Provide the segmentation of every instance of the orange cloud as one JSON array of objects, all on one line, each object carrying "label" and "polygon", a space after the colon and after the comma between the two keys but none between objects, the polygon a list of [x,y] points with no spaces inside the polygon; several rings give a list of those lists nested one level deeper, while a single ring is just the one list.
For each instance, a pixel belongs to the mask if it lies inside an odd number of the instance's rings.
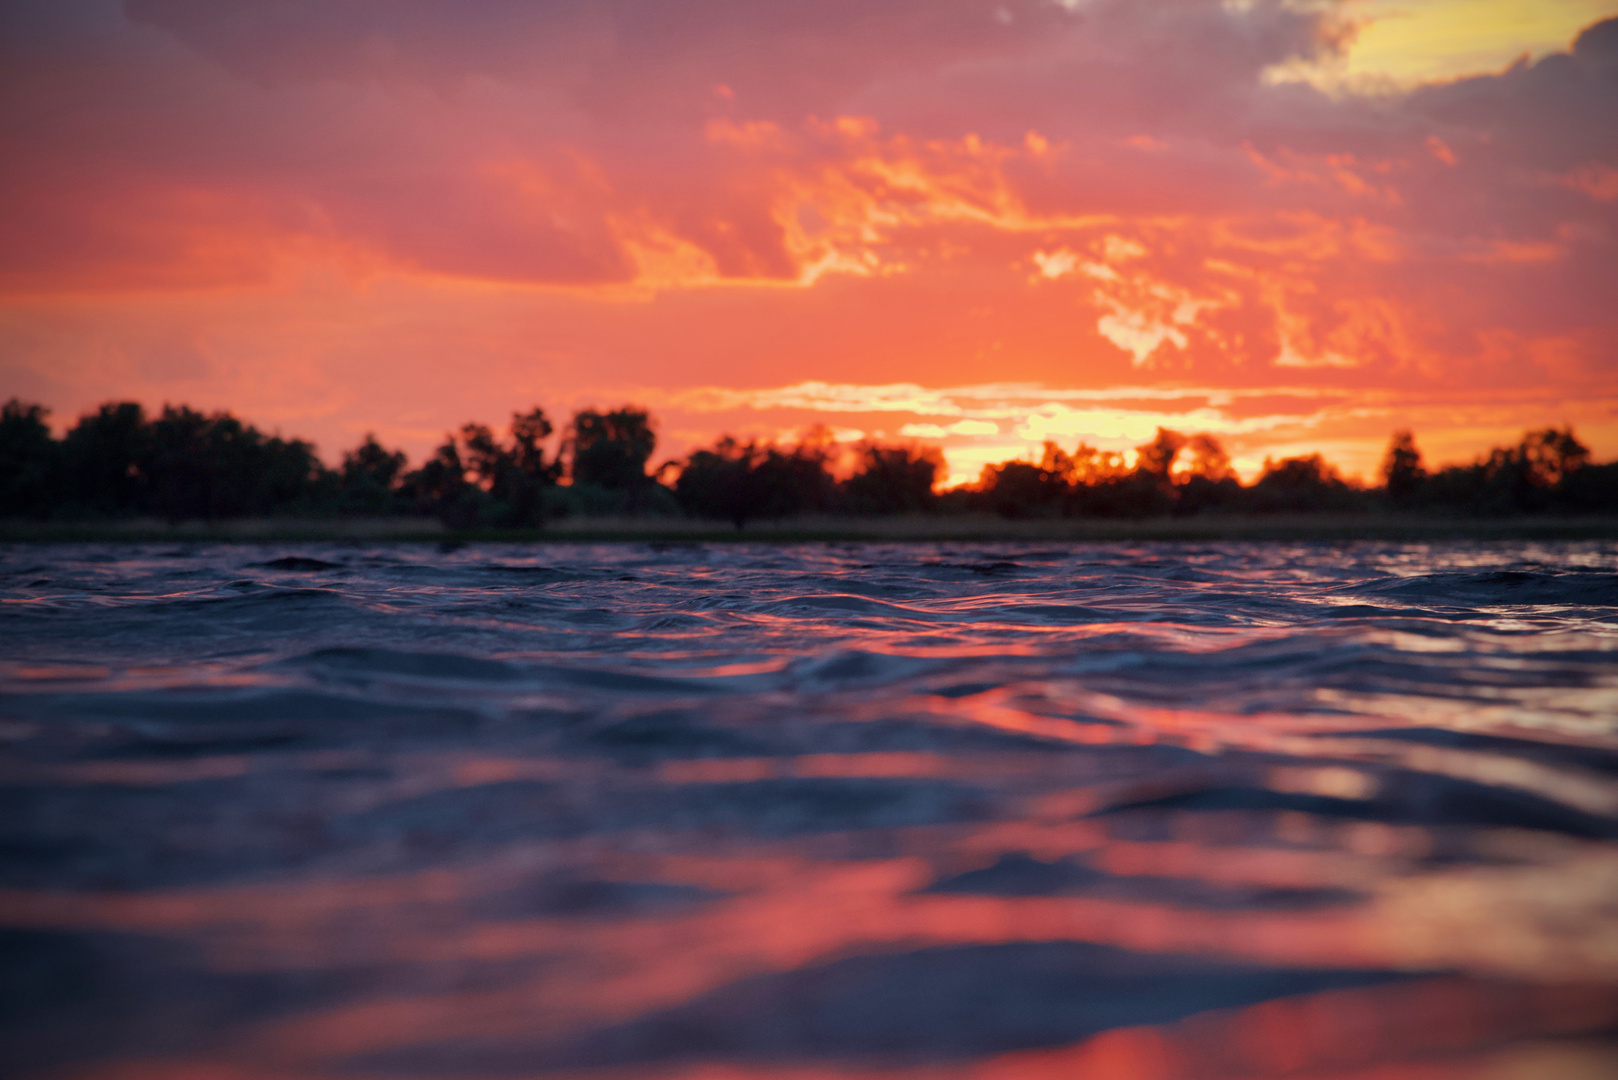
[{"label": "orange cloud", "polygon": [[1431,456],[1465,457],[1532,424],[1574,422],[1602,456],[1618,453],[1617,217],[1616,20],[1533,62],[1369,95],[1278,81],[1278,65],[1324,63],[1350,47],[1349,6],[1176,0],[1175,4],[1007,2],[1003,16],[967,0],[888,0],[803,6],[704,0],[668,24],[628,0],[571,8],[474,0],[454,12],[431,3],[133,1],[10,13],[0,45],[0,108],[8,167],[0,176],[0,392],[47,401],[62,421],[110,396],[224,407],[319,440],[329,456],[372,429],[420,454],[448,426],[540,402],[555,410],[635,399],[658,408],[670,454],[729,429],[774,435],[820,419],[848,431],[941,441],[957,477],[991,454],[1029,453],[1043,436],[1129,446],[1158,424],[1220,433],[1246,468],[1272,453],[1322,445],[1363,474],[1392,426],[1415,426]]}]

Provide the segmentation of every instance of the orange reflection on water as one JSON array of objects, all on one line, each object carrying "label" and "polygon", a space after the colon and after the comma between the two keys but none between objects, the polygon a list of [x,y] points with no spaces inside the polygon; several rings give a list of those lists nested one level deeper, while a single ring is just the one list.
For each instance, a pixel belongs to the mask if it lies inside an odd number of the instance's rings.
[{"label": "orange reflection on water", "polygon": [[[977,1080],[1011,1080],[1095,1076],[1134,1080],[1238,1080],[1245,1077],[1299,1076],[1313,1078],[1465,1077],[1520,1074],[1494,1071],[1494,1066],[1511,1066],[1487,1052],[1518,1040],[1565,1036],[1600,1029],[1618,1021],[1618,997],[1610,988],[1584,985],[1523,986],[1442,977],[1369,990],[1330,991],[1262,1003],[1243,1009],[1203,1014],[1166,1026],[1116,1029],[1071,1047],[1004,1055],[962,1073]],[[1618,1066],[1618,1047],[1574,1048],[1574,1054],[1542,1053],[1540,1064],[1566,1060]],[[1536,1075],[1564,1080],[1575,1074],[1550,1071]]]}]

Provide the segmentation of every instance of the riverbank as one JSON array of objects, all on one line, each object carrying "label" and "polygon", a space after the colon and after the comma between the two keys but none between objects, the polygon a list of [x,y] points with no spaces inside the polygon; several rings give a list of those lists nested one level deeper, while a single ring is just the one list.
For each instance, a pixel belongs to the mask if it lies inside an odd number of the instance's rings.
[{"label": "riverbank", "polygon": [[1422,515],[1300,514],[1296,515],[1203,515],[1185,518],[1012,520],[991,516],[810,517],[751,522],[741,531],[713,521],[663,518],[571,518],[554,521],[539,529],[448,529],[436,520],[409,518],[297,519],[250,519],[172,524],[152,519],[91,522],[0,521],[0,543],[111,542],[453,542],[744,542],[1127,541],[1560,540],[1618,539],[1618,515],[1467,518]]}]

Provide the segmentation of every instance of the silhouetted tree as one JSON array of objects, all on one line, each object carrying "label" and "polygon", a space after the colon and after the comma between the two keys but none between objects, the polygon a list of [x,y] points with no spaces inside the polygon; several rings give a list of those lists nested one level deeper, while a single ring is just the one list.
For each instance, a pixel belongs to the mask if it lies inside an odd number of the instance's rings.
[{"label": "silhouetted tree", "polygon": [[1046,440],[1040,463],[1013,461],[983,467],[972,504],[1011,519],[1056,516],[1072,511],[1070,501],[1078,471],[1076,462],[1053,442]]},{"label": "silhouetted tree", "polygon": [[1574,479],[1588,464],[1589,451],[1568,428],[1560,430],[1550,428],[1526,433],[1516,447],[1495,447],[1488,456],[1471,465],[1447,468],[1429,477],[1424,494],[1429,504],[1466,513],[1486,515],[1541,512],[1557,509],[1568,502],[1563,493],[1585,487]]},{"label": "silhouetted tree", "polygon": [[826,511],[832,508],[837,496],[836,484],[829,470],[829,462],[836,446],[829,441],[806,440],[788,450],[770,444],[754,456],[752,471],[756,487],[760,492],[758,517],[785,517]]},{"label": "silhouetted tree", "polygon": [[883,514],[930,511],[938,500],[933,488],[944,463],[941,452],[936,448],[918,446],[884,446],[867,440],[856,448],[859,464],[856,472],[840,485],[844,504],[851,512],[861,514]]},{"label": "silhouetted tree", "polygon": [[399,493],[413,512],[438,518],[451,528],[464,528],[475,524],[485,497],[483,492],[468,479],[468,467],[462,456],[454,435],[448,435],[445,440],[420,467],[405,474],[400,485]]},{"label": "silhouetted tree", "polygon": [[408,459],[403,452],[386,450],[371,433],[367,433],[365,440],[359,447],[345,453],[338,480],[339,509],[347,513],[370,515],[385,515],[399,510],[398,489]]},{"label": "silhouetted tree", "polygon": [[[1230,468],[1228,457],[1216,439],[1207,435],[1186,436],[1160,427],[1152,441],[1137,448],[1137,467],[1126,468],[1121,454],[1101,451],[1082,443],[1070,454],[1046,440],[1038,465],[1019,461],[987,466],[967,504],[1009,517],[1076,516],[1133,517],[1234,508],[1243,490]],[[1173,472],[1182,450],[1191,452],[1190,468],[1178,475]]]},{"label": "silhouetted tree", "polygon": [[1199,477],[1216,483],[1235,479],[1229,456],[1215,436],[1204,433],[1193,435],[1186,444],[1186,449],[1190,452],[1191,460],[1187,473],[1188,477]]},{"label": "silhouetted tree", "polygon": [[710,450],[700,450],[688,456],[674,485],[675,498],[682,509],[695,516],[729,520],[740,530],[749,519],[778,518],[825,511],[833,505],[837,491],[827,465],[834,446],[828,440],[810,437],[789,450],[772,444],[742,443],[727,435]]},{"label": "silhouetted tree", "polygon": [[541,524],[545,515],[546,492],[555,486],[561,475],[560,459],[547,459],[542,442],[552,434],[553,428],[541,407],[535,406],[528,413],[513,413],[510,429],[511,440],[507,445],[497,442],[487,425],[469,424],[462,427],[461,437],[466,450],[466,465],[493,502],[490,512],[500,524],[533,526]]},{"label": "silhouetted tree", "polygon": [[1083,487],[1092,487],[1120,479],[1129,474],[1122,455],[1115,451],[1102,451],[1081,441],[1071,455],[1062,454],[1053,443],[1046,441],[1042,467],[1062,473],[1072,485]]},{"label": "silhouetted tree", "polygon": [[47,516],[60,496],[60,448],[53,438],[46,422],[48,411],[38,404],[25,404],[14,397],[0,409],[0,516]]},{"label": "silhouetted tree", "polygon": [[1590,451],[1575,436],[1570,426],[1561,430],[1552,428],[1529,432],[1518,446],[1517,456],[1526,466],[1531,484],[1543,488],[1553,488],[1589,463]]},{"label": "silhouetted tree", "polygon": [[739,531],[748,520],[760,515],[755,470],[757,447],[751,443],[743,445],[729,435],[720,439],[713,449],[698,450],[690,455],[682,466],[674,485],[675,498],[684,511],[693,516],[731,521]]},{"label": "silhouetted tree", "polygon": [[1407,508],[1416,504],[1427,477],[1420,453],[1409,430],[1394,432],[1381,466],[1381,474],[1389,502],[1398,507]]},{"label": "silhouetted tree", "polygon": [[1070,516],[1106,516],[1128,513],[1136,500],[1125,491],[1132,477],[1132,472],[1125,465],[1123,455],[1115,451],[1104,451],[1080,442],[1071,456],[1052,452],[1055,448],[1049,443],[1043,461],[1051,469],[1064,465],[1071,487],[1063,512]]},{"label": "silhouetted tree", "polygon": [[513,413],[509,443],[501,443],[487,425],[468,422],[444,441],[421,467],[402,476],[398,494],[414,512],[438,517],[451,527],[462,528],[481,523],[514,526],[536,526],[544,523],[548,500],[561,474],[560,460],[548,458],[542,443],[554,430],[542,409],[536,406],[525,413]]},{"label": "silhouetted tree", "polygon": [[1071,487],[1061,475],[1026,461],[1010,461],[995,465],[985,465],[979,479],[977,505],[1009,519],[1019,519],[1061,515],[1064,511]]},{"label": "silhouetted tree", "polygon": [[590,484],[609,490],[633,490],[652,483],[645,467],[657,443],[648,412],[630,405],[604,413],[586,409],[576,414],[571,425],[571,475],[575,484]]},{"label": "silhouetted tree", "polygon": [[1248,506],[1261,512],[1299,512],[1354,509],[1358,507],[1357,493],[1319,453],[1274,461],[1266,459],[1261,477],[1249,492]]},{"label": "silhouetted tree", "polygon": [[1172,466],[1187,440],[1178,433],[1160,427],[1153,441],[1136,448],[1137,464],[1133,470],[1125,466],[1123,455],[1112,451],[1101,451],[1081,442],[1072,455],[1064,455],[1047,442],[1043,462],[1051,471],[1064,466],[1070,481],[1070,489],[1065,500],[1064,513],[1070,516],[1141,517],[1168,513],[1174,504]]},{"label": "silhouetted tree", "polygon": [[485,424],[469,422],[463,425],[459,432],[459,442],[463,449],[461,454],[466,470],[477,478],[485,490],[497,483],[508,466],[508,459],[505,449],[500,446],[491,429]]},{"label": "silhouetted tree", "polygon": [[545,513],[546,494],[557,485],[562,473],[562,463],[559,457],[547,458],[542,442],[553,433],[553,426],[540,407],[535,406],[526,413],[513,413],[510,428],[511,440],[497,475],[491,482],[490,493],[507,507],[506,516],[510,524],[537,525],[542,523]]},{"label": "silhouetted tree", "polygon": [[150,434],[142,406],[135,402],[104,403],[96,412],[83,416],[64,438],[62,450],[66,482],[65,503],[69,512],[111,517],[149,513],[150,478],[146,470],[150,463]]},{"label": "silhouetted tree", "polygon": [[1618,462],[1602,464],[1586,464],[1563,477],[1558,486],[1557,509],[1577,513],[1618,514]]},{"label": "silhouetted tree", "polygon": [[289,513],[318,513],[329,507],[336,485],[336,475],[320,461],[313,444],[301,439],[285,439],[278,436],[265,437],[248,427],[256,442],[256,452],[242,464],[243,475],[257,474],[257,483],[251,486],[246,513],[255,516]]},{"label": "silhouetted tree", "polygon": [[511,455],[516,470],[522,475],[546,484],[555,484],[562,474],[562,463],[558,457],[548,460],[541,442],[552,434],[553,426],[540,407],[534,406],[528,413],[513,413],[511,425],[512,446]]},{"label": "silhouetted tree", "polygon": [[[230,415],[168,405],[152,419],[135,402],[109,403],[82,417],[60,442],[52,438],[43,408],[13,399],[0,410],[0,515],[50,517],[162,514],[173,520],[316,512],[433,514],[457,528],[479,524],[536,525],[553,513],[685,513],[728,520],[740,528],[749,520],[834,510],[872,514],[938,510],[941,504],[933,489],[944,461],[937,449],[861,442],[853,475],[837,485],[829,467],[838,449],[826,431],[808,433],[795,448],[726,438],[687,457],[670,492],[645,470],[656,440],[645,409],[578,412],[560,454],[551,457],[544,446],[554,429],[541,408],[513,414],[507,442],[482,423],[463,424],[416,470],[369,434],[335,472],[323,467],[309,443],[264,433]],[[1080,444],[1070,453],[1047,441],[1037,462],[1012,461],[986,467],[977,486],[946,494],[946,510],[987,509],[1011,517],[1185,514],[1212,510],[1301,511],[1367,509],[1373,497],[1347,482],[1318,454],[1267,462],[1256,484],[1244,489],[1217,439],[1159,428],[1128,469],[1121,454]],[[1411,433],[1395,432],[1381,467],[1387,503],[1481,514],[1556,512],[1618,513],[1618,463],[1596,465],[1571,428],[1545,428],[1469,464],[1426,474]],[[559,488],[562,456],[571,457],[574,484]]]},{"label": "silhouetted tree", "polygon": [[1111,513],[1132,517],[1158,516],[1169,513],[1175,507],[1175,483],[1172,472],[1176,459],[1189,440],[1179,432],[1159,427],[1152,441],[1136,448],[1136,466],[1132,473],[1107,481],[1095,494],[1108,502]]},{"label": "silhouetted tree", "polygon": [[1177,457],[1188,441],[1183,434],[1158,426],[1154,440],[1137,448],[1137,470],[1157,478],[1160,483],[1166,485],[1170,483],[1171,472]]},{"label": "silhouetted tree", "polygon": [[234,432],[214,432],[208,417],[186,406],[176,407],[166,405],[160,417],[150,424],[139,467],[149,480],[151,509],[173,521],[191,518],[210,519],[238,509],[226,500],[226,459],[210,452],[230,440]]},{"label": "silhouetted tree", "polygon": [[187,407],[165,406],[162,414],[149,424],[137,468],[149,481],[150,510],[174,521],[190,518],[215,519],[312,509],[312,495],[326,473],[308,442],[267,436],[224,411],[208,416]]},{"label": "silhouetted tree", "polygon": [[1196,434],[1185,443],[1190,455],[1189,467],[1177,481],[1174,493],[1174,514],[1183,516],[1207,512],[1230,511],[1238,508],[1245,493],[1230,463],[1229,456],[1216,438],[1207,434]]}]

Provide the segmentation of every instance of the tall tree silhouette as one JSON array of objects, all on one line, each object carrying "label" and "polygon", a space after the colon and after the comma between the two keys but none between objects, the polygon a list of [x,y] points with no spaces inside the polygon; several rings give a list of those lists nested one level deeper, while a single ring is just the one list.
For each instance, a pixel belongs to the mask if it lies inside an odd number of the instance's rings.
[{"label": "tall tree silhouette", "polygon": [[1560,430],[1552,428],[1528,432],[1518,447],[1518,456],[1528,471],[1531,483],[1544,488],[1554,487],[1590,462],[1590,450],[1576,438],[1570,426]]},{"label": "tall tree silhouette", "polygon": [[1229,456],[1218,439],[1208,433],[1192,435],[1185,445],[1190,454],[1189,476],[1200,477],[1217,482],[1235,478]]},{"label": "tall tree silhouette", "polygon": [[391,451],[382,446],[371,432],[361,445],[345,454],[339,473],[339,507],[343,512],[367,515],[384,515],[398,510],[397,490],[407,462],[406,455],[400,451]]},{"label": "tall tree silhouette", "polygon": [[933,489],[945,461],[937,448],[916,445],[902,446],[885,446],[866,441],[856,448],[859,463],[856,472],[842,484],[842,493],[846,505],[853,513],[880,514],[929,511],[935,508],[938,499]]},{"label": "tall tree silhouette", "polygon": [[512,447],[511,453],[516,469],[523,475],[547,484],[554,484],[562,474],[562,463],[559,458],[547,459],[542,443],[555,430],[541,407],[535,405],[528,413],[513,413],[511,425]]},{"label": "tall tree silhouette", "polygon": [[0,516],[46,516],[58,495],[60,454],[46,422],[48,411],[38,404],[25,404],[14,397],[0,409]]},{"label": "tall tree silhouette", "polygon": [[605,489],[630,491],[647,486],[653,481],[647,474],[646,465],[657,444],[648,411],[632,406],[624,407],[606,412],[584,410],[574,415],[569,442],[571,453],[571,477],[576,484],[591,484]]},{"label": "tall tree silhouette", "polygon": [[467,465],[495,504],[493,512],[503,525],[539,525],[543,521],[545,492],[556,484],[561,474],[561,462],[557,459],[547,459],[542,442],[552,434],[554,428],[541,408],[536,406],[526,413],[514,413],[510,427],[511,441],[506,444],[497,443],[488,427],[476,424],[464,425],[462,439],[467,451]]},{"label": "tall tree silhouette", "polygon": [[404,475],[400,487],[400,495],[413,512],[437,517],[451,527],[463,528],[476,524],[482,493],[467,477],[468,469],[455,438],[451,433],[420,466]]},{"label": "tall tree silhouette", "polygon": [[1173,513],[1181,516],[1234,509],[1240,504],[1244,492],[1221,443],[1212,435],[1204,433],[1191,436],[1185,446],[1190,458],[1188,470],[1176,483]]},{"label": "tall tree silhouette", "polygon": [[1381,465],[1380,471],[1389,502],[1404,509],[1413,506],[1420,496],[1427,474],[1412,433],[1408,430],[1400,430],[1393,433]]},{"label": "tall tree silhouette", "polygon": [[150,467],[149,432],[143,407],[135,402],[104,403],[96,412],[84,415],[63,439],[63,457],[68,491],[66,498],[70,509],[96,516],[117,517],[149,512],[150,478],[146,470]]},{"label": "tall tree silhouette", "polygon": [[1171,472],[1178,455],[1187,444],[1187,438],[1181,433],[1159,426],[1152,441],[1137,448],[1137,470],[1150,475],[1166,486],[1170,482]]}]

